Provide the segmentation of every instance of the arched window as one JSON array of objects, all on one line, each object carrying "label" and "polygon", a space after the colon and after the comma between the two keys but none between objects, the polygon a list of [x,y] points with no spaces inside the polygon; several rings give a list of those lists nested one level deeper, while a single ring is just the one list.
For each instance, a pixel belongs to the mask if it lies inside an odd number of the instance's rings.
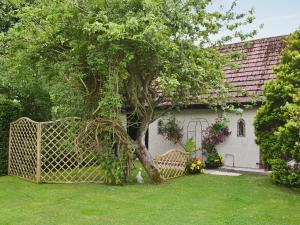
[{"label": "arched window", "polygon": [[239,119],[237,123],[237,136],[240,137],[245,137],[245,132],[246,130],[245,123],[244,119]]}]

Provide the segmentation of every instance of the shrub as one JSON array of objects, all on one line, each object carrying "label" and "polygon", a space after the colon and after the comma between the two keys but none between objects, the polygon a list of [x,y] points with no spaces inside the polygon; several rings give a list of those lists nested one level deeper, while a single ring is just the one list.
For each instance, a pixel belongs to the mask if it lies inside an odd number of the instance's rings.
[{"label": "shrub", "polygon": [[209,152],[207,158],[205,162],[205,167],[208,168],[212,168],[210,169],[217,168],[223,165],[224,161],[224,158],[221,156],[215,151],[211,152]]},{"label": "shrub", "polygon": [[8,160],[8,152],[9,132],[10,122],[14,121],[15,120],[20,116],[21,108],[20,104],[14,101],[1,97],[0,98],[0,175],[4,175],[7,174]]},{"label": "shrub", "polygon": [[270,160],[269,162],[272,167],[272,172],[270,175],[271,179],[275,184],[279,184],[288,186],[293,187],[300,187],[300,171],[295,169],[288,166],[286,162],[280,159],[272,159],[274,160]]},{"label": "shrub", "polygon": [[256,113],[254,125],[255,127],[256,141],[261,150],[263,163],[267,166],[269,166],[270,159],[282,159],[286,161],[292,158],[299,162],[300,160],[299,148],[297,148],[297,142],[300,142],[300,138],[299,134],[300,130],[300,125],[293,118],[299,110],[299,103],[295,95],[300,92],[300,72],[299,68],[300,46],[300,30],[298,30],[285,41],[285,48],[281,54],[280,63],[274,70],[276,74],[276,78],[271,81],[266,83],[263,88],[263,92],[265,99],[262,105]]},{"label": "shrub", "polygon": [[106,181],[109,184],[117,185],[121,184],[126,181],[124,180],[126,179],[124,171],[125,171],[126,163],[121,157],[116,156],[112,154],[107,154],[107,155],[101,163],[101,167],[105,173]]},{"label": "shrub", "polygon": [[204,166],[204,165],[201,159],[197,158],[196,158],[189,160],[186,166],[186,170],[188,174],[198,174],[205,173]]}]

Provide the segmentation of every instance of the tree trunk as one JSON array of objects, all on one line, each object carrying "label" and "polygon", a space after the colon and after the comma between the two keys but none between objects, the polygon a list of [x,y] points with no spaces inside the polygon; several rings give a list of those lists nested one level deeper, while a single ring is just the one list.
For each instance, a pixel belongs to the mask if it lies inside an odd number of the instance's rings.
[{"label": "tree trunk", "polygon": [[164,179],[161,175],[158,168],[149,152],[143,144],[138,144],[137,142],[136,147],[136,152],[139,159],[143,165],[146,171],[152,180],[153,181],[156,183],[160,183],[165,180]]},{"label": "tree trunk", "polygon": [[136,141],[135,142],[135,147],[136,153],[140,161],[143,165],[150,178],[151,178],[153,182],[158,183],[160,183],[164,181],[164,179],[161,175],[157,166],[152,157],[150,153],[146,147],[144,143],[145,133],[146,133],[146,129],[140,129],[137,136],[138,136]]}]

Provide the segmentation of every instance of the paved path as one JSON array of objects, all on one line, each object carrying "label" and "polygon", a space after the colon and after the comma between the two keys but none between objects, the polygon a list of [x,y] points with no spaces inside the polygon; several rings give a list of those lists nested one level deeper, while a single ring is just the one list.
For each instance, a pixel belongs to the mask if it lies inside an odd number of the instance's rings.
[{"label": "paved path", "polygon": [[263,175],[267,175],[272,172],[270,171],[266,171],[263,169],[257,169],[249,168],[235,167],[230,167],[224,166],[220,167],[221,172],[222,171],[231,172],[236,172],[241,173],[246,172],[259,174]]},{"label": "paved path", "polygon": [[238,176],[242,175],[240,173],[232,172],[228,172],[216,170],[211,170],[207,169],[206,172],[206,174],[218,175],[223,176]]}]

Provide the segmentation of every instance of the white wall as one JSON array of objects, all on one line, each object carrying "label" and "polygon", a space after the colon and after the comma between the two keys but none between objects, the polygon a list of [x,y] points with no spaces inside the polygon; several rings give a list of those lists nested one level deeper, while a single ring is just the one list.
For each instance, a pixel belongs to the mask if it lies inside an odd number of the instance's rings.
[{"label": "white wall", "polygon": [[[232,156],[227,154],[232,154],[234,158],[234,166],[238,167],[255,168],[259,168],[258,162],[259,164],[260,158],[259,147],[255,143],[254,124],[253,126],[256,109],[252,109],[250,110],[245,110],[242,116],[238,115],[232,113],[228,115],[230,119],[229,129],[232,133],[225,141],[225,142],[217,146],[219,154],[225,157],[225,162],[223,163],[227,166],[232,166],[233,163]],[[245,119],[246,128],[245,137],[237,137],[237,121],[241,118]]]},{"label": "white wall", "polygon": [[[176,119],[180,124],[183,128],[183,142],[185,142],[187,138],[187,127],[190,121],[195,121],[200,119],[201,118],[207,119],[208,123],[212,123],[215,118],[217,118],[217,113],[211,111],[206,109],[185,109],[176,114]],[[152,155],[155,156],[159,154],[161,154],[175,147],[181,148],[180,144],[176,146],[172,143],[166,140],[159,134],[158,133],[158,120],[155,120],[149,127],[149,149]],[[199,133],[201,128],[197,126],[197,134],[196,139],[200,141]]]},{"label": "white wall", "polygon": [[[245,110],[242,116],[231,113],[226,115],[230,118],[229,129],[232,133],[226,140],[225,142],[217,146],[218,151],[225,159],[225,165],[229,166],[233,166],[233,157],[234,159],[234,166],[239,167],[258,168],[259,158],[259,148],[254,141],[255,139],[253,122],[256,109]],[[189,122],[194,121],[199,121],[200,118],[206,119],[210,124],[218,117],[216,112],[206,109],[185,109],[176,114],[176,118],[183,128],[183,142],[185,142],[188,136],[187,131]],[[158,132],[158,119],[149,125],[149,150],[153,157],[154,156],[161,154],[175,147],[181,148],[180,144],[176,146],[174,144],[164,139]],[[237,137],[237,122],[242,117],[246,123],[246,137]],[[200,147],[201,143],[201,135],[200,126],[195,127],[197,131],[196,133],[197,147]],[[194,123],[190,123],[190,127],[196,124]],[[190,133],[189,137],[191,137]]]}]

